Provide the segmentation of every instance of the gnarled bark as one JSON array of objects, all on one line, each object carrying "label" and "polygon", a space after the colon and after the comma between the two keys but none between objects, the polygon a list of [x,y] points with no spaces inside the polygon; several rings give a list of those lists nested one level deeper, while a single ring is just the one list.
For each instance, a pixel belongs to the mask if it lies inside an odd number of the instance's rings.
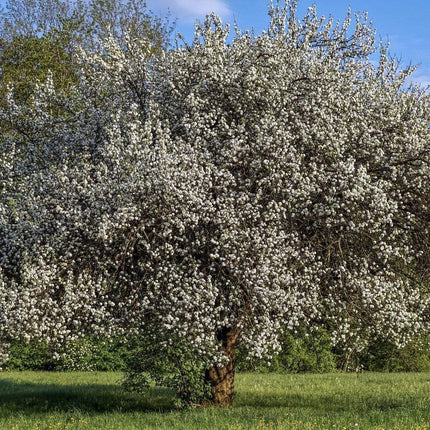
[{"label": "gnarled bark", "polygon": [[215,364],[208,369],[206,376],[212,387],[212,403],[216,406],[232,406],[234,398],[235,355],[236,343],[239,333],[236,331],[230,329],[226,329],[219,333],[218,337],[222,342],[222,348],[225,355],[229,360],[227,364],[221,367],[219,367]]}]

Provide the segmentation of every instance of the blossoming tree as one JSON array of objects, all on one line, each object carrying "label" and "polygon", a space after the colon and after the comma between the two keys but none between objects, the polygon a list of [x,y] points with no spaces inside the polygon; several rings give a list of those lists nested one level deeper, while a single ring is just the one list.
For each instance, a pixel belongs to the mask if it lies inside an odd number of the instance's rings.
[{"label": "blossoming tree", "polygon": [[[417,257],[412,244],[420,210],[415,212],[417,198],[429,190],[429,97],[426,91],[414,86],[403,88],[410,71],[401,71],[381,47],[378,67],[369,58],[375,51],[374,33],[365,16],[357,15],[353,31],[349,14],[343,24],[318,18],[313,7],[301,21],[296,18],[296,1],[270,7],[270,27],[260,35],[238,31],[229,43],[229,28],[210,15],[203,26],[197,26],[193,44],[184,44],[149,62],[148,45],[132,38],[120,46],[110,39],[99,53],[80,53],[81,79],[72,96],[56,93],[50,81],[40,86],[30,113],[11,103],[7,118],[16,125],[17,134],[4,140],[1,213],[2,219],[0,301],[2,311],[0,333],[4,343],[18,336],[46,338],[55,343],[94,330],[107,335],[134,333],[173,363],[177,390],[187,401],[210,401],[217,405],[232,405],[234,394],[235,351],[240,344],[251,357],[270,357],[279,350],[279,335],[301,323],[329,325],[335,343],[362,347],[371,336],[387,335],[401,345],[425,327],[428,310],[427,285],[411,272]],[[191,359],[208,389],[193,395],[185,364],[178,352]]]}]

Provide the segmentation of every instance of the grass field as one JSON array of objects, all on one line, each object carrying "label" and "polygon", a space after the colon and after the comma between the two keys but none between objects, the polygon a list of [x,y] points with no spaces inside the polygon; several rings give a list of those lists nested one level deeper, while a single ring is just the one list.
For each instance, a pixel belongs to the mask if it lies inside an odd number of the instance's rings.
[{"label": "grass field", "polygon": [[0,374],[0,430],[84,429],[93,430],[163,429],[260,430],[290,429],[303,430],[346,429],[350,430],[363,429],[430,430],[430,374],[388,374],[366,373],[358,375],[351,374],[297,375],[263,374],[238,374],[237,379],[237,395],[234,407],[225,409],[211,408],[202,408],[185,411],[172,410],[172,394],[166,389],[155,389],[146,396],[124,393],[119,386],[120,373],[84,373],[5,372]]}]

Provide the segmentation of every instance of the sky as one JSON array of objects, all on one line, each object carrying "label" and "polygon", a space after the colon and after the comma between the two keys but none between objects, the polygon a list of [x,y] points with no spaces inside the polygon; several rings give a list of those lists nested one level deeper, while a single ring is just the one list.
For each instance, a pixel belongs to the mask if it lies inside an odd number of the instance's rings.
[{"label": "sky", "polygon": [[[399,59],[404,66],[411,64],[419,66],[411,79],[423,85],[430,85],[430,0],[351,0],[347,1],[333,0],[299,0],[299,17],[303,16],[308,7],[315,3],[317,8],[318,15],[332,16],[336,19],[344,19],[349,5],[353,11],[367,11],[374,27],[377,31],[377,38],[390,43],[390,53]],[[257,33],[268,27],[267,4],[270,0],[147,0],[148,7],[156,13],[164,15],[169,11],[172,18],[176,19],[175,32],[179,32],[184,35],[187,41],[192,41],[195,21],[203,21],[207,13],[214,12],[222,18],[223,22],[236,22],[242,30],[254,28]]]}]

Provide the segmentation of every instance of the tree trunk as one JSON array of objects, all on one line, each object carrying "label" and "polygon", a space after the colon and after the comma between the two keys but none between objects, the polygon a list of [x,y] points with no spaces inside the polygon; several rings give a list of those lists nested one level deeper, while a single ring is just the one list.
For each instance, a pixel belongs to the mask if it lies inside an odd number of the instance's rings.
[{"label": "tree trunk", "polygon": [[232,406],[234,398],[235,355],[236,343],[239,333],[232,330],[225,330],[218,335],[218,339],[222,341],[222,350],[229,361],[225,366],[219,367],[215,364],[208,369],[206,376],[212,387],[212,404],[216,406]]}]

